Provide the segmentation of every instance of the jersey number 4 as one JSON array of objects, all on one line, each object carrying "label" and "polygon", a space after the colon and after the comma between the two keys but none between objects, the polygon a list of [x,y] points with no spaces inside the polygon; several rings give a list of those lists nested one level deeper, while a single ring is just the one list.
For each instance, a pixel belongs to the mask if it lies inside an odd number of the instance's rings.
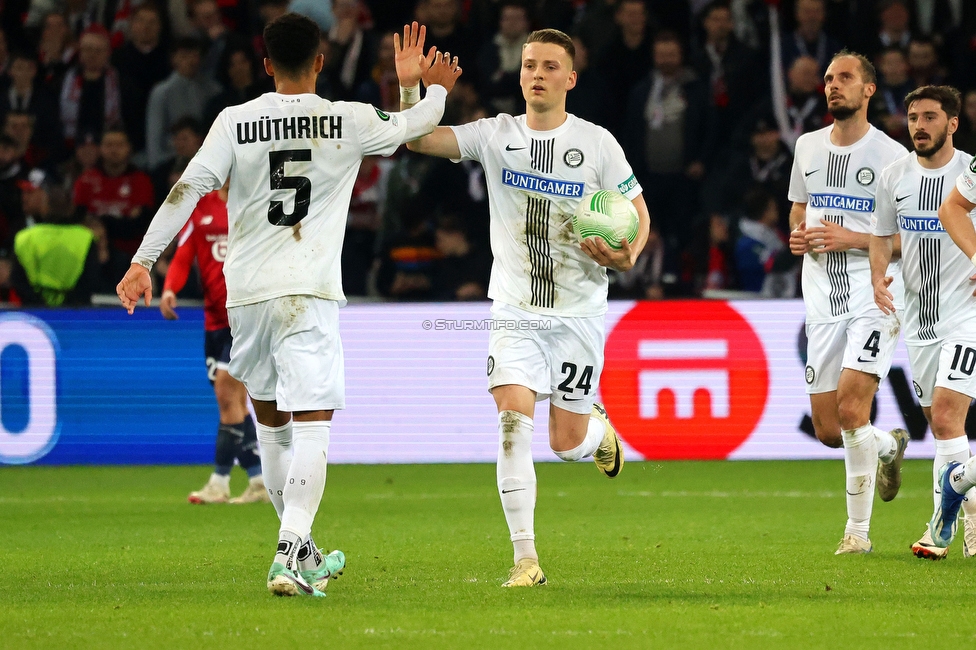
[{"label": "jersey number 4", "polygon": [[295,189],[295,195],[294,207],[291,214],[284,214],[283,201],[271,200],[268,211],[268,220],[272,225],[286,227],[293,226],[301,221],[308,213],[311,193],[311,183],[308,178],[301,176],[285,176],[285,164],[289,162],[311,162],[311,149],[300,150],[282,150],[269,152],[270,177],[270,190],[282,190]]}]

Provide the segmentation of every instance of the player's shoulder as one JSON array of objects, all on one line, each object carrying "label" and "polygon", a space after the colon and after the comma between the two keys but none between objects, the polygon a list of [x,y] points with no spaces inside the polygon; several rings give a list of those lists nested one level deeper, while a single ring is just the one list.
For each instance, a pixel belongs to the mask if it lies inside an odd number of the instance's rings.
[{"label": "player's shoulder", "polygon": [[609,130],[602,126],[589,121],[569,113],[567,119],[571,121],[570,130],[574,136],[581,135],[586,139],[598,143],[606,139],[616,140]]},{"label": "player's shoulder", "polygon": [[815,148],[825,146],[829,133],[832,126],[827,126],[820,129],[802,134],[797,140],[795,146],[795,150],[798,155],[801,151],[807,151]]},{"label": "player's shoulder", "polygon": [[972,164],[975,169],[976,167],[976,156],[968,152],[956,148],[952,163],[959,166],[968,167]]},{"label": "player's shoulder", "polygon": [[870,138],[870,145],[874,148],[883,151],[891,156],[891,160],[895,160],[908,156],[909,152],[904,145],[890,137],[883,131],[872,126],[867,137]]},{"label": "player's shoulder", "polygon": [[306,105],[317,108],[323,105],[338,105],[346,102],[332,102],[315,94],[285,95],[274,92],[267,92],[249,101],[225,108],[221,111],[220,116],[225,116],[232,119],[246,116],[250,117],[253,114],[293,105]]},{"label": "player's shoulder", "polygon": [[912,163],[914,158],[910,153],[904,156],[900,156],[889,162],[882,168],[881,174],[882,178],[889,179],[899,178],[912,170]]}]

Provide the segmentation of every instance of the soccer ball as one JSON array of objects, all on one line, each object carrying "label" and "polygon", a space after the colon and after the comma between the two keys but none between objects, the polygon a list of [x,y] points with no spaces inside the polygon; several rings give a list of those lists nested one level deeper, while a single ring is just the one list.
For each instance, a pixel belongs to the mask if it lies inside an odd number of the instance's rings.
[{"label": "soccer ball", "polygon": [[573,229],[581,243],[585,238],[596,237],[602,238],[609,247],[616,250],[621,248],[621,241],[625,238],[632,244],[638,234],[639,220],[636,209],[631,201],[616,191],[601,190],[583,197],[573,216]]}]

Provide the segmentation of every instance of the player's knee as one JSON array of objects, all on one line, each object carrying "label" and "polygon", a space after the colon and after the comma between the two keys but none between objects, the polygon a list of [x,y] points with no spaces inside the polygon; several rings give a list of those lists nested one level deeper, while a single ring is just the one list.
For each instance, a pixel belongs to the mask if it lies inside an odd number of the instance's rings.
[{"label": "player's knee", "polygon": [[838,418],[841,430],[850,430],[858,428],[869,422],[870,418],[870,402],[868,402],[866,408],[859,399],[851,397],[838,399]]},{"label": "player's knee", "polygon": [[964,422],[959,422],[948,413],[942,410],[932,410],[930,422],[931,429],[935,438],[941,440],[946,440],[965,435],[965,431]]},{"label": "player's knee", "polygon": [[840,429],[828,429],[821,427],[815,427],[816,438],[824,445],[831,448],[841,448],[843,445],[842,435]]}]

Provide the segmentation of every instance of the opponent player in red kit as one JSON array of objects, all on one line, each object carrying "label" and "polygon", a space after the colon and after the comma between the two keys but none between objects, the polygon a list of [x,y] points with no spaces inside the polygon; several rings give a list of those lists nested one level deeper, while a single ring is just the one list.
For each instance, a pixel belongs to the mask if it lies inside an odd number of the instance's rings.
[{"label": "opponent player in red kit", "polygon": [[[264,485],[254,423],[247,410],[247,393],[244,386],[227,372],[232,341],[226,308],[227,292],[223,272],[228,236],[227,185],[202,197],[178,238],[178,247],[167,272],[160,307],[163,317],[172,320],[178,318],[175,309],[177,302],[176,293],[183,289],[196,258],[204,292],[205,332],[205,352],[208,377],[214,388],[220,416],[215,455],[215,469],[207,484],[200,490],[189,493],[189,501],[196,504],[270,502]],[[240,496],[230,499],[229,480],[235,457],[249,476],[249,486]]]}]

